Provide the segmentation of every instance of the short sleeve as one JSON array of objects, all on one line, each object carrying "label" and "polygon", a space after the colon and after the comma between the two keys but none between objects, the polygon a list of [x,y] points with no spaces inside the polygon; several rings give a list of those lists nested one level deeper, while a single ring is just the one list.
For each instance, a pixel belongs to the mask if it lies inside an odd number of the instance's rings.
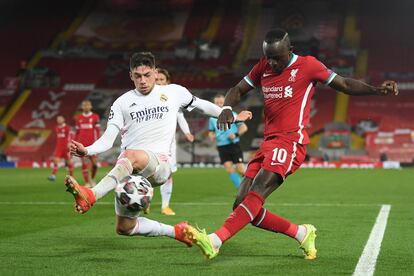
[{"label": "short sleeve", "polygon": [[175,90],[177,95],[177,99],[179,102],[179,106],[189,111],[193,110],[194,108],[193,104],[196,100],[197,98],[191,94],[191,92],[186,88],[182,86],[174,84],[170,84],[171,87]]},{"label": "short sleeve", "polygon": [[115,101],[111,107],[108,118],[108,125],[112,124],[116,126],[120,129],[122,128],[124,123],[122,111],[120,102],[119,101]]},{"label": "short sleeve", "polygon": [[244,80],[252,87],[257,87],[261,86],[260,83],[262,74],[263,74],[266,63],[266,62],[263,57],[253,68],[248,74],[248,75],[244,77]]},{"label": "short sleeve", "polygon": [[315,58],[314,57],[310,57],[310,64],[311,62],[310,70],[309,74],[312,80],[320,82],[326,85],[329,85],[330,83],[334,78],[337,74],[328,68],[321,62]]}]

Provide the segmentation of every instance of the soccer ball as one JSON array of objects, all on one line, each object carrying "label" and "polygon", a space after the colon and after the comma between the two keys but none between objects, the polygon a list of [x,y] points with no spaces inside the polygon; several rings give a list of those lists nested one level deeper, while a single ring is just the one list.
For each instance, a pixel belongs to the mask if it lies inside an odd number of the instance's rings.
[{"label": "soccer ball", "polygon": [[116,199],[121,205],[125,206],[128,210],[133,211],[139,211],[148,207],[150,203],[153,196],[153,189],[150,183],[147,179],[142,176],[136,175],[131,175],[126,177],[116,186],[115,191],[116,195]]}]

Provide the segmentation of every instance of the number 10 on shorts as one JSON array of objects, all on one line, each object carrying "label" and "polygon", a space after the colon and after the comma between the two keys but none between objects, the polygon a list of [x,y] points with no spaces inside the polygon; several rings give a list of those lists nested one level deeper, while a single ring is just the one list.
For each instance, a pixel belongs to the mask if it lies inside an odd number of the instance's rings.
[{"label": "number 10 on shorts", "polygon": [[272,160],[271,165],[283,164],[286,162],[287,156],[288,154],[286,150],[282,148],[274,148],[273,151]]}]

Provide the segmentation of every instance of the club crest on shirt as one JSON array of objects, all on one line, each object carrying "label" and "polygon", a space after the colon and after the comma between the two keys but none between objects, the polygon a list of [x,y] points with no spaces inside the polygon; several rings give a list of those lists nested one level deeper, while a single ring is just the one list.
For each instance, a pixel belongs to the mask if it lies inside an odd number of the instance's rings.
[{"label": "club crest on shirt", "polygon": [[291,82],[295,82],[296,78],[296,75],[299,69],[292,69],[290,73],[290,78],[288,80]]},{"label": "club crest on shirt", "polygon": [[160,100],[164,102],[168,100],[168,98],[165,94],[161,94],[160,96]]}]

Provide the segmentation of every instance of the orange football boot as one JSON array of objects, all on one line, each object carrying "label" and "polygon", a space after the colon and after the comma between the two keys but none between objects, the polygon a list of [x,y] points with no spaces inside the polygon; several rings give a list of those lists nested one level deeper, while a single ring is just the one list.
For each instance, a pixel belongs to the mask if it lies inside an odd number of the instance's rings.
[{"label": "orange football boot", "polygon": [[66,191],[70,193],[74,196],[75,200],[75,211],[80,214],[83,214],[87,212],[90,208],[96,201],[95,195],[91,189],[80,185],[77,182],[73,176],[67,175],[65,178],[65,185],[68,189]]}]

